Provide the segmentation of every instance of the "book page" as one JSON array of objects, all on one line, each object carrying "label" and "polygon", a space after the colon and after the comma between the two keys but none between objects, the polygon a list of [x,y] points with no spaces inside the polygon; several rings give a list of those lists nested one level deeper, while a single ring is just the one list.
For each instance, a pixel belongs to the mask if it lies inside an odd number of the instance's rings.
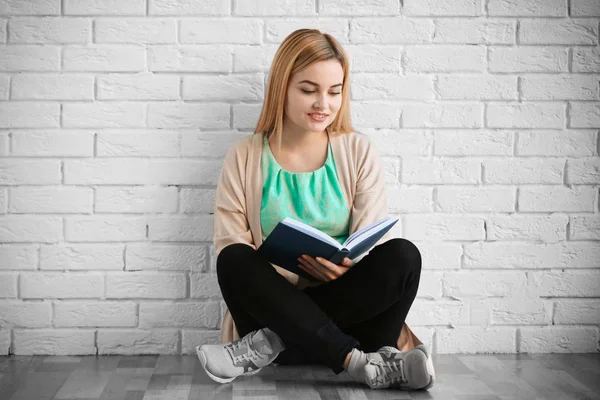
[{"label": "book page", "polygon": [[334,239],[328,235],[313,227],[288,217],[287,217],[281,222],[307,234],[310,236],[320,239],[325,242],[330,244],[340,249],[342,248],[339,242]]},{"label": "book page", "polygon": [[396,219],[392,217],[387,217],[385,219],[369,225],[359,231],[355,232],[357,235],[353,234],[353,238],[345,243],[345,247],[350,250],[355,246],[360,243],[366,238],[371,236],[376,232],[383,229],[395,221]]}]

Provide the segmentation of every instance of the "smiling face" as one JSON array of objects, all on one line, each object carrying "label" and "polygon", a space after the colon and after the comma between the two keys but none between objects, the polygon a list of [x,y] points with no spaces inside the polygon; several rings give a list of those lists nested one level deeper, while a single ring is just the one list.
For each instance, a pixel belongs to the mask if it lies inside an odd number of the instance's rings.
[{"label": "smiling face", "polygon": [[314,63],[302,71],[292,76],[289,82],[284,110],[284,130],[291,129],[308,132],[321,132],[334,121],[342,103],[342,84],[344,76],[343,68],[338,60],[332,59]]}]

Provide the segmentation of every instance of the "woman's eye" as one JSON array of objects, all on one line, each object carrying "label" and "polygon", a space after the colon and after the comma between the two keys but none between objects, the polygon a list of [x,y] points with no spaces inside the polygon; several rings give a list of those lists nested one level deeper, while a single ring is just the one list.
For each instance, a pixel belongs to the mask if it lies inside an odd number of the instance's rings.
[{"label": "woman's eye", "polygon": [[[301,88],[302,92],[309,94],[314,93],[316,92],[314,91],[309,91],[302,89]],[[337,95],[341,94],[341,92],[338,92],[334,93],[328,93],[331,95]]]}]

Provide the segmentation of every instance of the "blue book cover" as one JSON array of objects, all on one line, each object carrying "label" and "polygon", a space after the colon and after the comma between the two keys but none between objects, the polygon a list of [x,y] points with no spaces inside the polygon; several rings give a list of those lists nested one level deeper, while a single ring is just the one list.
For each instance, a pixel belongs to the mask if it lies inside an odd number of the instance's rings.
[{"label": "blue book cover", "polygon": [[298,258],[305,254],[315,257],[321,257],[339,265],[345,256],[353,260],[372,248],[377,242],[399,219],[394,217],[387,217],[358,230],[348,237],[345,242],[341,244],[328,235],[308,225],[290,218],[286,218],[277,225],[257,250],[266,257],[268,261],[289,271],[313,281],[318,281],[317,278],[299,268]]}]

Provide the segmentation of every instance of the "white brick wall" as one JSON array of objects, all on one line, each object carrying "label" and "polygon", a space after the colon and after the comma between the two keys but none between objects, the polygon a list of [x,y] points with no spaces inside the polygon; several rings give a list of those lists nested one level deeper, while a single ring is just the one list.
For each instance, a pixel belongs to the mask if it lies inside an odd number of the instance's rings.
[{"label": "white brick wall", "polygon": [[344,45],[352,64],[352,123],[375,142],[382,156],[389,193],[389,212],[401,218],[394,234],[416,242],[424,258],[420,290],[407,320],[419,337],[437,353],[518,352],[597,352],[600,348],[600,92],[599,2],[595,0],[438,0],[310,1],[288,0],[230,1],[211,0],[0,0],[0,354],[188,354],[198,342],[217,342],[224,304],[217,282],[212,234],[215,187],[225,153],[237,139],[252,132],[259,116],[271,60],[281,41],[295,29],[314,26],[334,35]]}]

